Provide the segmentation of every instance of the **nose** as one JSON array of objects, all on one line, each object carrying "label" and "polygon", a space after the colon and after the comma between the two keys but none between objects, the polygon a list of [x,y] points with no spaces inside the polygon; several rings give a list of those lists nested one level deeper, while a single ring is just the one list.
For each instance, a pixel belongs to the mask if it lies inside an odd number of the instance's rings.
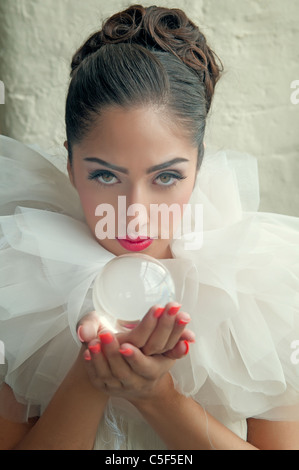
[{"label": "nose", "polygon": [[[142,237],[149,237],[149,214],[150,202],[148,198],[146,190],[137,182],[137,183],[131,186],[126,195],[126,230],[127,236],[131,238]],[[121,216],[124,224],[123,214]]]},{"label": "nose", "polygon": [[150,197],[147,193],[147,189],[142,184],[137,181],[136,183],[131,185],[127,192],[126,196],[127,202],[127,207],[134,204],[138,205],[139,204],[145,207],[146,208],[148,208],[150,203]]}]

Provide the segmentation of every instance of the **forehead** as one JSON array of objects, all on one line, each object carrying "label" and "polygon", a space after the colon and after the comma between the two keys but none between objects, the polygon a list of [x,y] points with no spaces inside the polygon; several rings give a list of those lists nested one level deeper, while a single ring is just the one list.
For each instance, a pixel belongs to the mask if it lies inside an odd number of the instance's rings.
[{"label": "forehead", "polygon": [[93,125],[90,131],[78,146],[81,155],[97,157],[97,155],[116,163],[128,163],[133,160],[141,162],[147,160],[154,160],[165,157],[172,154],[183,155],[187,155],[194,152],[194,145],[177,123],[160,108],[148,107],[141,107],[128,109],[120,107],[110,107],[103,111]]}]

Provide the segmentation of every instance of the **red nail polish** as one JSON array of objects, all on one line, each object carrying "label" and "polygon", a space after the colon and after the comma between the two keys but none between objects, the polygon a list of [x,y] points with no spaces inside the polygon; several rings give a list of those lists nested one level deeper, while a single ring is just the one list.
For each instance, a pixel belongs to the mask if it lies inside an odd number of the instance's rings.
[{"label": "red nail polish", "polygon": [[187,355],[189,351],[189,342],[186,340],[184,340],[184,343],[186,347],[186,351],[185,351],[184,355]]},{"label": "red nail polish", "polygon": [[83,356],[86,361],[91,361],[91,357],[90,352],[89,350],[85,350]]},{"label": "red nail polish", "polygon": [[173,315],[174,315],[178,312],[181,307],[181,305],[177,305],[179,306],[173,306],[168,310],[168,314],[172,316]]},{"label": "red nail polish", "polygon": [[124,349],[119,349],[119,351],[122,355],[127,356],[131,356],[133,352],[132,349],[128,348]]},{"label": "red nail polish", "polygon": [[114,338],[112,334],[108,332],[109,333],[104,333],[99,335],[99,337],[102,343],[106,345],[107,344],[111,344],[109,343],[113,342]]},{"label": "red nail polish", "polygon": [[185,320],[181,319],[177,322],[179,324],[177,325],[183,326],[181,325],[186,325],[191,322],[189,321],[191,320]]},{"label": "red nail polish", "polygon": [[160,318],[162,315],[165,309],[162,307],[157,307],[154,312],[154,317],[156,318]]},{"label": "red nail polish", "polygon": [[87,348],[94,354],[96,354],[100,352],[101,350],[101,344],[99,343],[95,343],[97,344],[91,345]]}]

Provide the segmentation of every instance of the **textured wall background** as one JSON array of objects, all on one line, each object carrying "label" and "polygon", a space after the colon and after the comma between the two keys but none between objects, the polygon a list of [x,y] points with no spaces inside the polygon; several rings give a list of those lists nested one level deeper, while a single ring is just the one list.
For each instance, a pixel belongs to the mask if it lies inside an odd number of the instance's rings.
[{"label": "textured wall background", "polygon": [[[291,88],[291,83],[299,78],[299,0],[213,0],[145,1],[139,3],[182,8],[201,28],[212,46],[224,63],[226,73],[219,82],[208,126],[206,142],[216,148],[230,148],[251,153],[258,158],[259,163],[261,190],[261,210],[278,212],[299,216],[299,103],[291,103],[291,93],[299,102],[299,92]],[[64,104],[68,83],[69,65],[73,52],[94,30],[98,29],[103,19],[135,2],[116,0],[24,0],[0,0],[0,79],[5,83],[5,104],[0,105],[0,128],[2,133],[27,143],[37,143],[52,153],[65,141],[64,120]]]}]

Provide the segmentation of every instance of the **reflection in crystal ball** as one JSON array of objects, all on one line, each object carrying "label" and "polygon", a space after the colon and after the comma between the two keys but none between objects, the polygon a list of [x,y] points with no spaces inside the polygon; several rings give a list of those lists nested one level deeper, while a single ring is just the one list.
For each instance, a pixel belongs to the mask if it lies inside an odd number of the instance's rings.
[{"label": "reflection in crystal ball", "polygon": [[93,288],[93,302],[96,311],[108,314],[115,319],[131,322],[141,319],[153,305],[158,304],[163,306],[168,302],[175,300],[175,288],[173,280],[168,270],[162,263],[151,257],[143,254],[129,254],[116,257],[106,264],[102,271],[95,280]]}]

